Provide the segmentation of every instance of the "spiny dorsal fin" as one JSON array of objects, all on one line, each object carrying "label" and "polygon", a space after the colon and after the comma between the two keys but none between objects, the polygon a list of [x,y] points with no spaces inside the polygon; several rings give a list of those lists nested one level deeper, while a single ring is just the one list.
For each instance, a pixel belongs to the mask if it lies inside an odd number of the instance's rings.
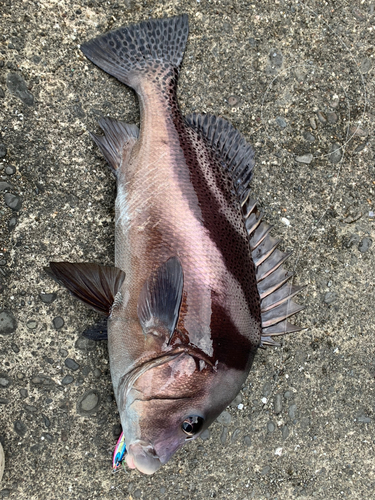
[{"label": "spiny dorsal fin", "polygon": [[248,144],[243,136],[227,121],[223,118],[208,114],[198,114],[194,113],[185,117],[187,125],[194,129],[206,139],[208,145],[217,155],[220,160],[223,167],[231,176],[241,205],[245,202],[249,194],[249,187],[253,172],[255,162],[253,148]]},{"label": "spiny dorsal fin", "polygon": [[70,291],[72,295],[99,312],[109,316],[116,295],[120,290],[122,284],[125,278],[125,273],[121,270],[115,267],[103,266],[92,263],[51,262],[49,267],[44,270],[54,279],[65,286]]},{"label": "spiny dorsal fin", "polygon": [[105,135],[101,136],[93,133],[89,134],[99,147],[108,162],[113,173],[121,166],[123,160],[127,158],[139,136],[139,130],[137,126],[132,124],[127,124],[123,122],[112,119],[108,117],[104,117],[99,120],[99,124]]},{"label": "spiny dorsal fin", "polygon": [[178,320],[183,288],[183,272],[181,264],[177,257],[171,257],[152,274],[145,283],[138,299],[138,316],[142,327],[145,334],[150,333],[157,336],[167,336],[169,341],[172,336]]}]

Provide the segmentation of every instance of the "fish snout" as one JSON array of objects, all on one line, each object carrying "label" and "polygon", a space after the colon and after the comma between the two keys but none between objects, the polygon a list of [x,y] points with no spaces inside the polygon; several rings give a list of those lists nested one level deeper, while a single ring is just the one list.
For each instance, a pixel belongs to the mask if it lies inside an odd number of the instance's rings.
[{"label": "fish snout", "polygon": [[141,441],[138,441],[128,446],[126,457],[125,457],[128,467],[132,469],[138,469],[142,473],[150,475],[156,472],[162,465],[154,449],[150,443],[145,442]]}]

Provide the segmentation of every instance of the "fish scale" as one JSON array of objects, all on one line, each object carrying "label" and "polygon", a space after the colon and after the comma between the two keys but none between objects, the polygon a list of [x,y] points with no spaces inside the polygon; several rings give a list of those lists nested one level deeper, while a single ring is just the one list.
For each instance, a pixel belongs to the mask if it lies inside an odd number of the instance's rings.
[{"label": "fish scale", "polygon": [[50,264],[49,273],[68,288],[73,295],[105,315],[107,320],[86,330],[83,335],[99,341],[107,337],[112,380],[123,432],[115,450],[114,469],[124,458],[128,466],[146,474],[153,474],[188,441],[199,436],[237,395],[249,372],[257,349],[269,345],[278,346],[273,337],[300,330],[286,320],[303,308],[292,300],[301,289],[288,283],[292,275],[282,267],[288,255],[278,250],[279,241],[273,238],[249,190],[255,163],[253,149],[227,120],[208,114],[181,115],[177,99],[177,80],[188,34],[188,20],[186,14],[172,18],[148,20],[133,26],[120,28],[82,44],[81,50],[97,66],[135,90],[140,104],[140,127],[103,117],[98,123],[105,135],[90,134],[107,160],[117,181],[115,244],[115,267],[109,268],[97,264],[56,262]]}]

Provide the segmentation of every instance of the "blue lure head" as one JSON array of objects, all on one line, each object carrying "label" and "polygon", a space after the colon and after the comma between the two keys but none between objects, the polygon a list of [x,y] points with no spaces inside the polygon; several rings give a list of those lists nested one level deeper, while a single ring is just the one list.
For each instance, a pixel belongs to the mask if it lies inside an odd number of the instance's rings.
[{"label": "blue lure head", "polygon": [[123,432],[122,432],[117,442],[113,455],[113,470],[115,471],[121,466],[121,462],[123,461],[126,451],[126,447],[125,440]]}]

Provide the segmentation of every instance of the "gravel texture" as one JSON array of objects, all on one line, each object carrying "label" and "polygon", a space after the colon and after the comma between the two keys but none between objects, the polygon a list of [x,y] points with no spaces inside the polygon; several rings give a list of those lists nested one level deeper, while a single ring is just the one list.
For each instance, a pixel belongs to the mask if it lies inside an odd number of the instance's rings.
[{"label": "gravel texture", "polygon": [[[0,498],[45,499],[260,499],[372,499],[374,488],[374,375],[374,225],[375,155],[374,2],[358,0],[314,1],[174,0],[170,2],[122,0],[117,1],[85,0],[81,3],[68,0],[2,0],[0,12],[0,439],[5,455],[5,471],[0,487]],[[268,222],[274,225],[273,234],[281,238],[284,250],[294,250],[288,267],[296,272],[295,283],[308,284],[298,299],[307,307],[297,320],[308,329],[284,340],[283,347],[259,352],[239,398],[201,438],[189,444],[151,478],[130,470],[111,473],[111,456],[119,434],[119,418],[111,388],[106,342],[95,343],[79,335],[98,318],[48,277],[42,268],[51,260],[90,261],[113,265],[115,182],[87,131],[98,131],[97,119],[107,115],[132,123],[139,123],[139,111],[133,92],[96,68],[79,52],[79,43],[120,25],[184,12],[190,15],[190,34],[180,78],[179,97],[182,113],[208,112],[227,117],[255,147],[257,160],[253,189]]]}]

